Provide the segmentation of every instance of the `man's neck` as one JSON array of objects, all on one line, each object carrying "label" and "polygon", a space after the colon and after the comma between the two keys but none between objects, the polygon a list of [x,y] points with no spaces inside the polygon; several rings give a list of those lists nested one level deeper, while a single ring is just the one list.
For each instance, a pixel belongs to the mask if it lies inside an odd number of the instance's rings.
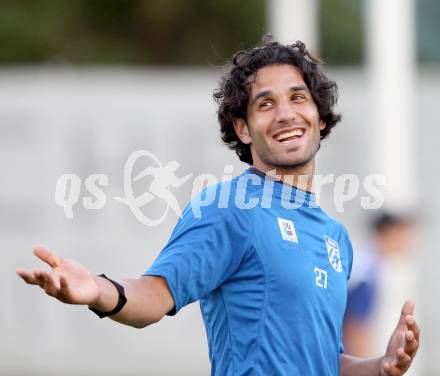
[{"label": "man's neck", "polygon": [[310,192],[313,192],[314,163],[314,161],[312,166],[302,166],[287,168],[274,167],[263,165],[256,163],[253,164],[252,167],[264,173],[269,176],[273,177],[274,179],[282,181],[283,183],[291,185],[299,189]]}]

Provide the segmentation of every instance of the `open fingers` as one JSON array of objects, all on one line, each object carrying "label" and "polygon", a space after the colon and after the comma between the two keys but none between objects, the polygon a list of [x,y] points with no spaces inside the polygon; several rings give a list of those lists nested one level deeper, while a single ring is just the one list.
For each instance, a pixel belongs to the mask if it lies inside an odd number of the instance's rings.
[{"label": "open fingers", "polygon": [[385,362],[383,368],[387,376],[399,376],[401,375],[401,371],[394,365],[392,365],[389,361]]},{"label": "open fingers", "polygon": [[404,352],[403,348],[399,348],[396,359],[392,362],[388,361],[385,362],[383,367],[385,372],[386,372],[386,375],[393,376],[401,376],[409,367],[411,363],[411,358]]},{"label": "open fingers", "polygon": [[47,272],[43,272],[43,277],[45,282],[44,289],[47,294],[51,296],[56,297],[58,293],[60,288],[59,279],[53,272],[49,272],[45,271]]},{"label": "open fingers", "polygon": [[407,353],[406,352],[403,348],[399,348],[397,353],[397,357],[395,366],[399,369],[402,370],[406,370],[410,365],[412,360],[411,356]]},{"label": "open fingers", "polygon": [[44,273],[43,270],[38,269],[34,269],[33,272],[33,274],[35,278],[37,283],[40,287],[44,289],[46,281],[45,283],[45,281],[43,273]]},{"label": "open fingers", "polygon": [[417,351],[418,347],[418,341],[417,341],[413,332],[409,330],[405,334],[405,345],[404,349],[405,353],[411,357],[412,358],[414,357]]},{"label": "open fingers", "polygon": [[48,250],[49,249],[43,246],[38,245],[33,247],[33,251],[36,256],[40,259],[48,264],[53,268],[58,267],[61,263],[61,259]]},{"label": "open fingers", "polygon": [[414,313],[415,303],[412,299],[408,299],[404,304],[402,308],[398,324],[398,327],[404,329],[406,325],[406,317],[408,316],[412,316]]},{"label": "open fingers", "polygon": [[40,269],[34,269],[32,272],[25,269],[20,268],[16,270],[17,273],[26,283],[39,286],[49,295],[55,297],[59,296],[61,285],[60,280],[60,276],[55,273],[51,271],[44,271]]},{"label": "open fingers", "polygon": [[38,285],[43,289],[44,289],[47,294],[55,297],[58,293],[60,287],[59,286],[59,282],[58,278],[53,272],[49,271],[45,271],[38,269],[34,269],[33,273],[36,279]]},{"label": "open fingers", "polygon": [[17,271],[16,272],[26,283],[34,285],[37,285],[38,283],[33,273],[25,269],[19,268],[15,270]]},{"label": "open fingers", "polygon": [[404,304],[402,308],[401,314],[405,317],[408,315],[413,315],[414,313],[415,303],[412,299],[408,299]]},{"label": "open fingers", "polygon": [[392,376],[399,375],[399,376],[409,368],[416,353],[418,348],[418,343],[413,332],[408,330],[405,334],[405,347],[398,348],[394,362],[386,361],[383,367],[387,375]]},{"label": "open fingers", "polygon": [[406,318],[406,323],[409,331],[412,331],[414,334],[415,339],[418,343],[419,341],[420,333],[420,329],[416,321],[412,315],[408,315]]}]

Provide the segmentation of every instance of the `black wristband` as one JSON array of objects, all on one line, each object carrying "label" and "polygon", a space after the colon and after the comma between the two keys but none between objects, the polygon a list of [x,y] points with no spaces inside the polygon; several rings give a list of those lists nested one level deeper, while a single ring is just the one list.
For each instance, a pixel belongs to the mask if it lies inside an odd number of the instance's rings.
[{"label": "black wristband", "polygon": [[101,318],[117,314],[123,308],[127,301],[127,299],[125,295],[125,291],[123,286],[116,282],[110,279],[104,274],[100,274],[99,277],[103,277],[109,281],[115,286],[117,290],[119,295],[117,304],[115,308],[109,312],[103,312],[89,306],[89,309],[99,316]]}]

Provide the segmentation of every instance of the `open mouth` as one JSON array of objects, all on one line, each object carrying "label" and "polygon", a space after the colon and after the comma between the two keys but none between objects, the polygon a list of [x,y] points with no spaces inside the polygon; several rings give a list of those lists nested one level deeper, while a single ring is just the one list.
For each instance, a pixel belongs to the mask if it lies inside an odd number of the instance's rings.
[{"label": "open mouth", "polygon": [[279,134],[274,137],[275,140],[282,143],[287,143],[294,142],[298,140],[304,135],[305,131],[306,130],[298,128],[293,130],[284,132]]}]

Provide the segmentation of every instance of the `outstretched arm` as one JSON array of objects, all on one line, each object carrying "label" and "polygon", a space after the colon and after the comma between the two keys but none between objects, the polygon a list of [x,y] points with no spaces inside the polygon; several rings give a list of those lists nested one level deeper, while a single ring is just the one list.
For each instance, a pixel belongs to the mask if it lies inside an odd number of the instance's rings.
[{"label": "outstretched arm", "polygon": [[[37,245],[34,249],[35,255],[50,266],[50,270],[35,269],[31,271],[23,269],[17,269],[17,273],[26,283],[39,286],[49,295],[67,304],[78,304],[87,305],[104,312],[109,312],[115,308],[118,300],[118,293],[114,285],[106,279],[94,275],[83,266],[75,261],[61,258],[50,252],[47,248]],[[121,323],[135,327],[141,328],[159,321],[167,313],[174,307],[173,299],[166,282],[163,278],[146,276],[135,279],[125,279],[120,283],[124,286],[127,302],[120,312],[110,318]]]},{"label": "outstretched arm", "polygon": [[401,376],[408,370],[415,356],[419,346],[419,342],[420,330],[413,316],[415,303],[409,299],[404,305],[397,325],[390,338],[387,348],[386,353],[383,357],[374,359],[361,359],[342,354],[341,357],[341,376]]}]

